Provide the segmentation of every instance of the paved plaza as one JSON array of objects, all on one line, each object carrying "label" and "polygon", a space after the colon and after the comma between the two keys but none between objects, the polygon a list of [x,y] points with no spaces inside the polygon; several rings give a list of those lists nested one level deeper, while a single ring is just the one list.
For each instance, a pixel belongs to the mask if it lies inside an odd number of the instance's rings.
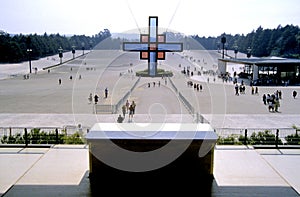
[{"label": "paved plaza", "polygon": [[[57,145],[51,148],[0,148],[0,194],[6,197],[21,196],[29,196],[33,197],[44,196],[95,196],[89,184],[88,171],[88,149],[87,145]],[[211,190],[211,197],[269,196],[282,197],[282,196],[293,197],[299,196],[300,190],[300,173],[297,167],[300,165],[300,151],[287,149],[283,150],[272,149],[256,150],[249,146],[215,146],[214,174],[214,179]],[[186,191],[187,195],[191,193],[198,193],[198,196],[203,196],[198,189],[194,187],[192,191]],[[131,190],[130,193],[134,195],[138,195],[137,190]],[[169,187],[167,190],[172,194],[176,191]],[[197,181],[197,176],[187,181]],[[153,185],[149,185],[149,191],[153,190]],[[101,184],[99,188],[101,193]]]},{"label": "paved plaza", "polygon": [[[258,87],[259,94],[252,95],[250,86],[246,85],[246,94],[235,95],[233,82],[224,82],[215,76],[203,73],[207,71],[215,71],[217,67],[217,59],[222,55],[213,51],[185,51],[181,53],[167,53],[165,61],[159,61],[159,68],[172,71],[174,76],[169,79],[165,78],[139,78],[135,76],[135,71],[147,69],[147,61],[139,61],[139,54],[108,50],[94,50],[83,56],[62,65],[48,69],[38,69],[37,73],[31,73],[29,79],[24,79],[23,74],[0,80],[0,132],[10,127],[57,127],[61,128],[68,125],[81,125],[85,128],[89,128],[98,122],[116,122],[121,110],[116,114],[107,113],[95,114],[94,98],[91,104],[88,99],[90,93],[99,95],[98,105],[115,105],[133,86],[137,82],[136,86],[127,99],[137,104],[133,122],[195,122],[195,117],[179,99],[178,92],[183,96],[196,112],[202,115],[215,128],[233,128],[237,129],[254,128],[290,128],[294,125],[300,127],[300,98],[293,99],[291,91],[295,90],[300,94],[300,87]],[[27,192],[31,196],[91,196],[88,180],[88,150],[86,146],[64,146],[60,145],[49,148],[0,148],[0,194],[7,196],[19,196]],[[296,170],[300,163],[299,150],[256,150],[251,147],[237,146],[215,146],[215,178],[212,191],[212,196],[253,196],[253,191],[259,196],[297,196],[300,192],[300,173]],[[262,101],[262,94],[272,94],[277,90],[281,90],[283,96],[280,102],[279,112],[269,112],[266,105]],[[202,92],[187,86],[187,81],[202,85]],[[185,68],[194,71],[194,76],[185,76],[180,72]],[[106,99],[103,91],[108,88],[108,96]],[[128,121],[127,113],[124,121]],[[203,74],[198,76],[198,70]]]},{"label": "paved plaza", "polygon": [[[135,75],[135,71],[147,69],[147,62],[139,60],[139,54],[127,53],[119,51],[108,51],[100,50],[91,52],[87,55],[57,67],[47,70],[40,69],[37,74],[31,74],[30,79],[24,80],[22,75],[11,79],[0,80],[0,127],[37,126],[45,127],[50,126],[62,127],[66,125],[83,125],[90,128],[94,123],[101,121],[108,122],[115,120],[119,114],[95,114],[95,109],[93,103],[89,103],[88,98],[89,94],[99,95],[99,105],[115,105],[133,85],[139,79]],[[180,72],[185,68],[198,71],[215,70],[216,60],[220,54],[212,51],[185,51],[181,53],[167,54],[166,61],[159,62],[159,67],[173,72],[174,76],[170,78],[180,93],[184,96],[197,112],[203,115],[214,128],[247,128],[251,127],[276,128],[289,128],[300,123],[300,98],[292,99],[292,90],[300,91],[300,87],[258,87],[260,93],[252,96],[250,86],[246,86],[245,94],[235,95],[233,82],[222,83],[224,82],[215,76],[201,74],[190,77],[185,76]],[[155,117],[164,114],[165,118],[172,117],[182,117],[186,121],[194,121],[194,117],[188,118],[189,111],[180,101],[169,80],[158,78],[141,78],[136,87],[127,99],[136,101],[137,105],[134,121],[139,122],[147,121],[149,116]],[[270,113],[262,101],[262,94],[272,94],[277,90],[281,90],[283,95],[278,113]],[[187,80],[202,85],[203,90],[199,91],[187,86]],[[108,98],[104,98],[104,89],[108,88]],[[192,56],[196,61],[189,61]],[[61,79],[61,85],[59,85],[59,79]]]}]

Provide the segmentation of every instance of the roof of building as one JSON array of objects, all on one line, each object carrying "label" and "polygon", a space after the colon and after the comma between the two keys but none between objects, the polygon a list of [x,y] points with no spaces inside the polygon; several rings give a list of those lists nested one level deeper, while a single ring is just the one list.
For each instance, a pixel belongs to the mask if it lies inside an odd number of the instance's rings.
[{"label": "roof of building", "polygon": [[228,59],[219,59],[219,61],[234,63],[241,64],[246,64],[251,65],[255,64],[258,65],[275,64],[299,64],[300,66],[300,59],[296,59],[284,58],[276,57],[258,58],[253,57],[251,58],[244,58],[232,59],[234,58]]}]

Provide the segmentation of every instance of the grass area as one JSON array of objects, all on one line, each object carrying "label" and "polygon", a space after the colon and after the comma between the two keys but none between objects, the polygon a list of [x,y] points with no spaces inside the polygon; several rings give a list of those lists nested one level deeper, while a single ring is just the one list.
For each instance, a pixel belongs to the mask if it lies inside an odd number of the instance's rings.
[{"label": "grass area", "polygon": [[[173,75],[174,74],[170,71],[166,71],[163,69],[157,69],[157,75],[154,77],[164,77],[162,76],[167,77],[172,77]],[[141,71],[137,71],[136,74],[136,76],[147,77],[149,77],[148,70],[148,69]]]}]

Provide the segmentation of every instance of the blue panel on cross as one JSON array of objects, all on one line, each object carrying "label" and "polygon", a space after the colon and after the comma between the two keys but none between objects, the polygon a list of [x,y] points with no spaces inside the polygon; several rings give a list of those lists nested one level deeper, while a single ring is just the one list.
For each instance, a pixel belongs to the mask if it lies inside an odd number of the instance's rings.
[{"label": "blue panel on cross", "polygon": [[154,16],[150,16],[149,19],[149,25],[148,34],[141,34],[140,37],[140,42],[124,42],[123,45],[123,50],[126,51],[133,51],[140,52],[140,59],[147,59],[148,61],[148,75],[152,77],[156,76],[157,74],[157,60],[164,60],[165,58],[165,52],[181,52],[183,49],[183,44],[181,43],[166,43],[166,38],[164,34],[158,34],[158,17]]},{"label": "blue panel on cross", "polygon": [[183,47],[182,44],[183,43],[165,43],[163,44],[158,44],[157,49],[158,51],[173,52],[181,52]]},{"label": "blue panel on cross", "polygon": [[136,43],[123,43],[123,50],[128,51],[148,51],[148,44]]}]

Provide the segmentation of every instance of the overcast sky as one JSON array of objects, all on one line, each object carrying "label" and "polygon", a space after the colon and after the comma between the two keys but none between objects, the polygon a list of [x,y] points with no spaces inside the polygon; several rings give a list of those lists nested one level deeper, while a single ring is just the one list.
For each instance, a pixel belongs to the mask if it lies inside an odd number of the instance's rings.
[{"label": "overcast sky", "polygon": [[300,25],[300,4],[299,0],[1,0],[0,15],[0,30],[13,34],[24,34],[33,33],[42,34],[46,32],[49,34],[54,33],[83,35],[93,35],[99,32],[105,28],[109,29],[112,33],[119,33],[126,32],[133,29],[142,28],[148,25],[148,16],[159,16],[159,26],[171,30],[178,31],[187,35],[212,36],[217,36],[223,33],[233,34],[247,34],[261,26],[265,29],[269,28],[273,29],[280,25],[284,26],[288,24]]}]

